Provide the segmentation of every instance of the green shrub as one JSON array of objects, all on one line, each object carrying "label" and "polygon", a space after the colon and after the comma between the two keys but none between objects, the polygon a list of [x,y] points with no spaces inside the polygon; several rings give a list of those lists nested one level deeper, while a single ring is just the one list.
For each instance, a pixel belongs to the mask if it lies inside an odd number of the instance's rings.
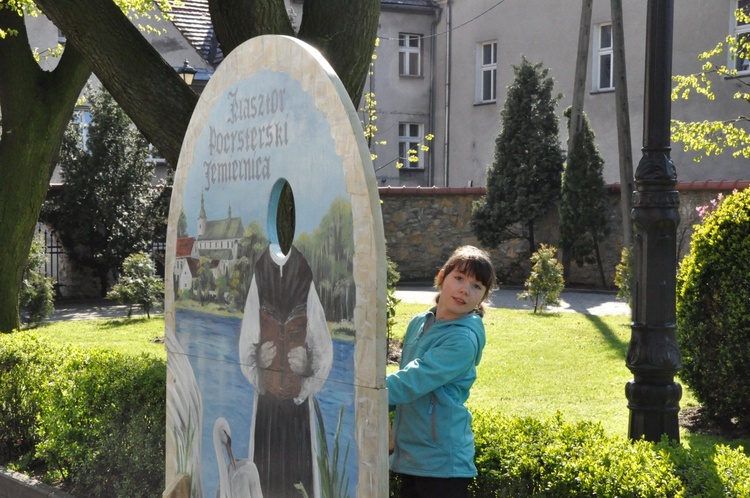
[{"label": "green shrub", "polygon": [[24,273],[19,295],[21,311],[25,311],[26,323],[37,324],[49,316],[54,309],[54,279],[46,276],[44,271],[45,263],[44,238],[38,233],[33,239],[27,264]]},{"label": "green shrub", "polygon": [[44,345],[39,343],[35,337],[17,333],[18,334],[0,336],[0,462],[12,462],[23,458],[28,462],[33,457],[38,438],[36,431],[36,418],[40,410],[40,392],[53,370],[53,364],[41,359],[47,354]]},{"label": "green shrub", "polygon": [[529,418],[505,418],[479,413],[474,422],[477,450],[476,460],[480,475],[475,482],[474,496],[510,497],[533,496],[565,497],[578,496],[659,497],[677,496],[682,484],[673,474],[673,466],[650,443],[642,442],[631,443],[623,439],[606,438],[600,425],[591,423],[564,424],[560,416],[545,422]]},{"label": "green shrub", "polygon": [[519,295],[517,299],[527,299],[533,302],[535,313],[550,305],[559,305],[559,296],[564,288],[563,267],[554,256],[558,250],[554,247],[541,244],[540,248],[531,256],[532,269],[530,275],[525,282],[525,291]]},{"label": "green shrub", "polygon": [[164,301],[164,282],[156,274],[154,262],[148,254],[141,252],[129,255],[123,263],[121,275],[118,282],[107,295],[107,299],[113,300],[119,303],[129,305],[128,318],[132,313],[133,305],[141,307],[150,319],[150,309]]},{"label": "green shrub", "polygon": [[[0,463],[11,464],[20,471],[46,469],[48,480],[63,480],[71,486],[75,496],[149,497],[160,495],[164,484],[164,463],[166,368],[163,360],[147,356],[135,357],[102,350],[56,346],[28,333],[0,337],[0,407],[3,418],[0,422],[0,442],[19,441],[23,443],[12,449]],[[11,380],[19,381],[18,387],[9,385]]]},{"label": "green shrub", "polygon": [[750,348],[747,341],[750,336],[750,314],[747,307],[750,302],[750,191],[746,190],[724,198],[715,211],[706,214],[701,224],[695,227],[690,252],[681,262],[677,280],[677,326],[683,366],[681,377],[690,387],[709,415],[724,423],[732,420],[744,426],[750,425]]},{"label": "green shrub", "polygon": [[[477,476],[470,487],[470,496],[477,498],[532,498],[605,497],[631,498],[722,497],[744,498],[750,495],[750,460],[741,447],[734,449],[719,445],[712,454],[704,450],[691,449],[666,439],[658,443],[606,436],[600,424],[588,422],[565,423],[559,414],[548,420],[504,416],[488,412],[475,412],[472,427],[475,434]],[[390,474],[390,496],[394,497],[399,484],[398,475]]]},{"label": "green shrub", "polygon": [[616,266],[614,282],[618,290],[616,297],[627,301],[632,308],[632,297],[631,288],[633,277],[633,258],[632,251],[629,247],[624,247],[621,252],[621,261]]}]

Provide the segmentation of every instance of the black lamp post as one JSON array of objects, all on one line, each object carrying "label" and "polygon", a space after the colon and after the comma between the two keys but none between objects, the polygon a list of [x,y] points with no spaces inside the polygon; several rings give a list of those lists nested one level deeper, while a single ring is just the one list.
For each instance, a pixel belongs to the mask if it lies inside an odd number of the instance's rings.
[{"label": "black lamp post", "polygon": [[177,70],[178,75],[183,79],[188,86],[192,85],[195,75],[197,71],[190,65],[186,58],[182,67]]},{"label": "black lamp post", "polygon": [[679,441],[678,411],[683,388],[674,381],[674,376],[681,368],[681,358],[676,332],[676,230],[679,223],[679,194],[676,190],[677,177],[675,168],[670,156],[670,142],[672,47],[674,4],[673,0],[648,0],[644,108],[644,136],[643,155],[636,170],[632,212],[634,268],[633,279],[633,317],[631,325],[631,338],[626,363],[635,378],[626,384],[626,394],[630,411],[629,438],[657,441],[665,434],[672,440]]}]

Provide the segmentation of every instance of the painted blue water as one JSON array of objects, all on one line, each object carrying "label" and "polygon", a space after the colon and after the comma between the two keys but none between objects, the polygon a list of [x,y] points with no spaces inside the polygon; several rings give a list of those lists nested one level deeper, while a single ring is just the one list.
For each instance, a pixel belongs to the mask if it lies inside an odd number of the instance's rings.
[{"label": "painted blue water", "polygon": [[[237,459],[246,458],[248,453],[254,389],[241,372],[238,353],[240,318],[214,315],[187,310],[177,309],[175,314],[177,338],[187,354],[199,385],[203,404],[201,444],[201,463],[204,497],[215,497],[219,479],[217,460],[213,444],[213,428],[215,420],[221,416],[227,420],[231,428],[232,450]],[[349,452],[344,469],[349,480],[348,495],[354,497],[357,480],[357,448],[355,439],[353,369],[354,342],[333,340],[334,362],[328,378],[322,390],[316,395],[323,415],[329,453],[333,452],[335,435],[340,408],[345,407],[339,438],[339,459],[343,459],[348,444]]]}]

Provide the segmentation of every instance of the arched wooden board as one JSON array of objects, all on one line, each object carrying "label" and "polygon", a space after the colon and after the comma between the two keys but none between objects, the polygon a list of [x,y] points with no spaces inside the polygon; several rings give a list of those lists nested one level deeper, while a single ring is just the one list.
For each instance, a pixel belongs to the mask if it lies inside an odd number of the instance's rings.
[{"label": "arched wooden board", "polygon": [[[336,472],[344,497],[384,497],[388,494],[386,393],[385,388],[385,246],[375,177],[357,114],[336,74],[316,50],[290,37],[262,36],[248,41],[229,54],[206,87],[195,110],[182,147],[171,204],[167,243],[166,339],[168,359],[166,488],[190,476],[192,497],[214,497],[222,483],[226,492],[233,472],[263,485],[265,498],[296,496],[297,488],[271,490],[278,483],[291,486],[302,483],[309,496],[323,496],[326,478]],[[291,187],[296,212],[292,249],[281,250],[277,234],[290,220],[276,211],[283,184]],[[229,447],[237,463],[230,467]],[[280,477],[275,466],[289,473]]]}]

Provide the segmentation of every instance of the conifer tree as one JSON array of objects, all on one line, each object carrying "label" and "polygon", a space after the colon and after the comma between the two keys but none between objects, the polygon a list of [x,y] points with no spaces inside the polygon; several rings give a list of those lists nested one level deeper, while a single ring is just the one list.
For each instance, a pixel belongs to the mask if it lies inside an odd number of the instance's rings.
[{"label": "conifer tree", "polygon": [[[574,142],[562,175],[561,200],[559,205],[560,227],[560,249],[580,267],[596,262],[598,264],[602,287],[607,287],[598,244],[609,234],[606,215],[607,209],[606,189],[602,174],[604,162],[600,155],[595,142],[595,135],[592,130],[587,116],[583,114],[582,124]],[[563,111],[570,127],[571,107]]]},{"label": "conifer tree", "polygon": [[486,195],[474,204],[472,216],[472,227],[479,241],[487,247],[496,247],[506,241],[514,239],[526,239],[529,245],[529,254],[535,251],[534,223],[546,214],[559,198],[561,177],[564,157],[559,140],[559,122],[554,110],[561,96],[552,94],[554,83],[541,63],[533,65],[524,57],[520,66],[514,66],[515,79],[508,89],[506,101],[501,113],[502,129],[497,138],[493,164],[488,169]]},{"label": "conifer tree", "polygon": [[85,146],[81,138],[79,124],[72,122],[66,133],[61,151],[60,163],[64,186],[61,194],[45,206],[45,217],[59,234],[62,242],[72,259],[95,270],[100,280],[102,297],[106,294],[112,272],[120,268],[130,254],[145,250],[152,240],[157,224],[165,222],[163,216],[158,214],[157,201],[160,191],[151,184],[155,174],[153,164],[147,161],[149,153],[148,143],[107,91],[90,93],[91,121]]}]

